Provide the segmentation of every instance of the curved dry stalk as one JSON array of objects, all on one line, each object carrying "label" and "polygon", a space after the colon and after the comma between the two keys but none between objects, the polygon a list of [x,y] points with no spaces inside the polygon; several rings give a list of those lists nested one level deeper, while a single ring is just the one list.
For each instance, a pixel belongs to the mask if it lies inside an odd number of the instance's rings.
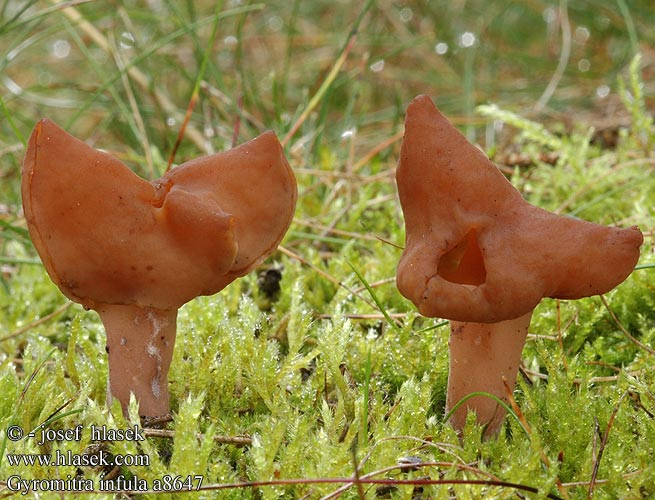
[{"label": "curved dry stalk", "polygon": [[347,285],[325,271],[316,266],[300,255],[281,245],[277,248],[280,252],[297,261],[309,267],[323,277],[334,284],[345,289],[350,293],[356,296],[374,309],[378,309],[376,305],[371,302],[365,297],[358,293]]},{"label": "curved dry stalk", "polygon": [[51,313],[20,328],[11,333],[0,338],[0,342],[14,338],[30,330],[35,327],[44,323],[56,317],[61,314],[69,308],[73,303],[72,301],[68,301]]},{"label": "curved dry stalk", "polygon": [[335,62],[333,66],[317,91],[296,121],[285,136],[281,141],[282,146],[286,147],[290,141],[306,120],[314,109],[320,102],[324,95],[336,78],[354,45],[356,40],[356,34],[352,33],[342,52]]},{"label": "curved dry stalk", "polygon": [[[616,382],[622,375],[615,375],[613,376],[602,376],[592,377],[588,379],[576,378],[573,379],[572,384],[579,385],[583,383],[588,383],[592,384],[601,383]],[[547,381],[550,377],[546,374],[537,372],[523,368],[520,368],[522,372],[531,377],[532,377]],[[647,371],[647,369],[634,370],[636,371],[625,372],[627,376],[635,377],[640,375]]]},{"label": "curved dry stalk", "polygon": [[[252,444],[252,438],[249,436],[238,436],[217,435],[213,436],[214,443],[223,444],[228,444],[240,447],[246,446]],[[175,439],[175,430],[151,428],[143,428],[143,434],[147,437],[153,437]],[[203,440],[205,436],[201,433],[197,433],[197,437],[199,440]]]},{"label": "curved dry stalk", "polygon": [[[102,49],[106,53],[111,56],[112,52],[111,45],[106,37],[94,26],[87,20],[82,15],[70,2],[62,2],[58,0],[51,0],[54,5],[62,6],[61,11],[74,25],[78,27]],[[145,92],[151,93],[158,104],[165,112],[182,119],[177,107],[167,95],[163,93],[160,89],[152,88],[148,77],[139,69],[132,65],[128,65],[125,70],[132,80]],[[190,124],[186,129],[185,133],[194,144],[202,151],[206,151],[206,143],[204,135]]]},{"label": "curved dry stalk", "polygon": [[640,341],[631,334],[620,321],[616,315],[610,307],[604,296],[600,295],[601,301],[609,313],[615,323],[624,335],[632,342],[636,345],[650,354],[655,356],[655,349],[648,346]]},{"label": "curved dry stalk", "polygon": [[571,29],[568,14],[568,9],[567,0],[560,0],[559,13],[560,13],[562,37],[562,46],[557,67],[541,97],[538,100],[533,109],[536,112],[541,111],[545,106],[554,93],[566,69],[571,53]]},{"label": "curved dry stalk", "polygon": [[610,432],[621,404],[629,392],[625,391],[621,396],[610,417],[602,438],[601,444],[594,461],[591,478],[588,491],[588,499],[592,499],[596,482],[597,475],[601,459],[608,440]]},{"label": "curved dry stalk", "polygon": [[[339,236],[344,236],[350,238],[354,238],[373,241],[379,241],[376,237],[371,235],[341,230],[335,228],[312,222],[299,218],[295,218],[294,223],[307,227],[323,231],[327,234],[333,234]],[[395,280],[395,276],[393,279]]]}]

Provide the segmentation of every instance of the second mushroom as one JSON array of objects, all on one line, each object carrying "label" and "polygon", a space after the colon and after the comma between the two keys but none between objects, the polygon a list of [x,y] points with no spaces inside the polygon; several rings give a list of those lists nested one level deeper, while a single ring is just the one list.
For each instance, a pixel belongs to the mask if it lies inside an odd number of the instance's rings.
[{"label": "second mushroom", "polygon": [[[406,112],[405,129],[396,176],[398,192],[406,224],[406,243],[397,271],[397,286],[400,292],[414,303],[422,315],[449,319],[451,324],[449,345],[450,363],[446,407],[447,413],[470,393],[485,392],[507,402],[507,390],[513,390],[533,310],[543,298],[575,299],[606,293],[624,280],[632,271],[638,259],[643,236],[637,227],[626,228],[608,227],[554,214],[529,204],[485,155],[454,128],[438,110],[428,96],[419,96],[410,103]],[[501,425],[505,412],[495,399],[478,395],[467,400],[452,413],[451,423],[459,432],[463,429],[469,409],[476,413],[478,422],[487,426],[486,435],[494,435]]]}]

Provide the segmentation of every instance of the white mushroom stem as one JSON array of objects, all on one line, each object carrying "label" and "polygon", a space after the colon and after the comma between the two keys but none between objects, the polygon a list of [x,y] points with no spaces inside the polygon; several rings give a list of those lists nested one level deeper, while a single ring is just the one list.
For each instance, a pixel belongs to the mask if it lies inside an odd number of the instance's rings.
[{"label": "white mushroom stem", "polygon": [[[461,399],[474,392],[484,392],[492,394],[507,403],[507,391],[514,389],[522,351],[527,335],[532,312],[518,318],[492,324],[451,321],[451,332],[449,344],[450,358],[450,369],[448,382],[446,408],[447,414]],[[450,422],[456,430],[460,431],[464,428],[468,411],[474,411],[480,424],[487,425],[486,436],[497,434],[503,420],[506,410],[495,400],[486,396],[473,396],[455,410],[450,418]]]},{"label": "white mushroom stem", "polygon": [[162,310],[131,305],[103,305],[97,309],[106,330],[109,373],[108,394],[118,399],[126,412],[132,392],[139,402],[139,413],[143,416],[161,416],[170,412],[167,374],[170,366],[175,342],[177,310]]}]

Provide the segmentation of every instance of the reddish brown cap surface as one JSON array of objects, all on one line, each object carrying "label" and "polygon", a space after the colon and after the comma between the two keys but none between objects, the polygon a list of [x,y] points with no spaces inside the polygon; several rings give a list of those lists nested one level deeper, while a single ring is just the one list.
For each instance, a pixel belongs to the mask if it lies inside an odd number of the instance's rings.
[{"label": "reddish brown cap surface", "polygon": [[177,308],[198,295],[216,293],[236,278],[247,273],[272,252],[281,241],[292,220],[297,194],[295,179],[276,136],[271,131],[229,151],[189,161],[152,183],[141,179],[116,158],[92,148],[67,133],[49,120],[42,120],[36,126],[30,138],[23,167],[22,195],[24,209],[32,239],[50,276],[67,297],[90,308],[103,304],[124,304],[168,310]]},{"label": "reddish brown cap surface", "polygon": [[397,270],[397,286],[403,295],[414,302],[423,315],[462,321],[490,323],[516,318],[530,312],[543,297],[573,299],[605,293],[623,281],[632,271],[638,259],[643,236],[637,227],[625,229],[603,226],[580,220],[556,215],[528,204],[486,156],[459,133],[436,108],[428,96],[419,96],[409,104],[406,115],[405,130],[396,177],[399,196],[406,223],[406,245]]}]

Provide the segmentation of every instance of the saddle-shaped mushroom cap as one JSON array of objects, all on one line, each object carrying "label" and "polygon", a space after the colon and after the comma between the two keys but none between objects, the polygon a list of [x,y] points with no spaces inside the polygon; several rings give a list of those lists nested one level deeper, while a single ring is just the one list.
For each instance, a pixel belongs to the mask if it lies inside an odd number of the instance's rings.
[{"label": "saddle-shaped mushroom cap", "polygon": [[177,308],[195,297],[217,293],[235,279],[248,273],[277,248],[292,220],[297,196],[295,179],[274,133],[268,132],[229,151],[188,161],[157,180],[149,182],[139,177],[115,157],[94,149],[70,135],[49,120],[42,120],[36,126],[30,138],[23,166],[22,193],[24,210],[31,237],[49,275],[67,297],[99,313],[107,331],[111,390],[125,407],[132,391],[140,401],[142,415],[154,415],[168,411],[167,372],[174,343]]},{"label": "saddle-shaped mushroom cap", "polygon": [[43,120],[36,127],[30,139],[24,163],[22,189],[24,209],[33,241],[52,279],[70,299],[94,309],[97,304],[131,304],[162,309],[177,308],[197,296],[214,294],[238,277],[245,275],[277,247],[292,219],[296,197],[295,179],[275,135],[271,131],[227,152],[192,160],[170,171],[160,179],[150,182],[139,177],[115,157],[92,148],[65,132],[51,121]]},{"label": "saddle-shaped mushroom cap", "polygon": [[401,293],[415,304],[424,316],[489,323],[516,318],[532,311],[542,298],[576,299],[605,293],[623,281],[632,271],[638,259],[643,237],[637,226],[625,229],[605,226],[554,214],[529,204],[486,156],[450,124],[427,96],[418,96],[407,108],[404,136],[396,175],[398,191],[406,226],[406,245],[397,270],[397,284]]}]

